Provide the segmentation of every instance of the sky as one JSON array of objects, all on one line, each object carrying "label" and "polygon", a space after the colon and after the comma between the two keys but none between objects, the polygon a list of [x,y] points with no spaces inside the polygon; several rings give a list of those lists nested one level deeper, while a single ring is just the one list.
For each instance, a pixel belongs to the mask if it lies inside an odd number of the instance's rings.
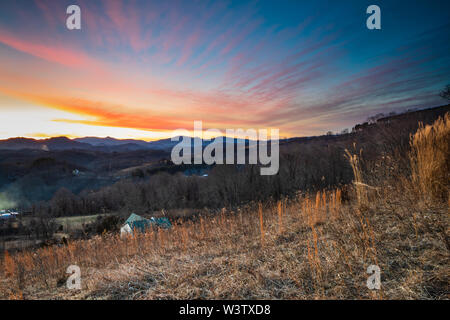
[{"label": "sky", "polygon": [[[40,138],[59,136],[77,137],[92,136],[151,140],[170,137],[175,129],[193,130],[193,121],[203,121],[203,129],[254,129],[279,128],[281,137],[317,135],[349,128],[377,113],[401,112],[408,109],[438,106],[446,103],[438,94],[450,81],[450,1],[420,1],[373,0],[337,1],[268,1],[204,1],[186,0],[182,1],[60,0],[0,1],[0,139],[18,136]],[[81,30],[69,30],[66,26],[66,8],[74,3],[81,8]],[[366,8],[374,3],[381,8],[381,30],[368,30]]]}]

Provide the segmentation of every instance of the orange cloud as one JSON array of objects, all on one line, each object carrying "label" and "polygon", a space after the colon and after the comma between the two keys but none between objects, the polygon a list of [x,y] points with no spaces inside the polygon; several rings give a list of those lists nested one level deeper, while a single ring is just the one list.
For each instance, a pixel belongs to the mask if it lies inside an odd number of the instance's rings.
[{"label": "orange cloud", "polygon": [[47,96],[35,94],[25,94],[3,89],[0,90],[7,93],[35,104],[41,105],[79,115],[84,116],[87,120],[79,119],[68,119],[62,118],[53,120],[61,122],[86,124],[96,126],[119,127],[146,130],[167,130],[176,129],[187,125],[187,123],[181,118],[171,118],[166,115],[159,115],[149,111],[144,113],[136,110],[131,110],[125,106],[121,105],[114,105],[103,102],[77,98],[65,98],[53,96]]}]

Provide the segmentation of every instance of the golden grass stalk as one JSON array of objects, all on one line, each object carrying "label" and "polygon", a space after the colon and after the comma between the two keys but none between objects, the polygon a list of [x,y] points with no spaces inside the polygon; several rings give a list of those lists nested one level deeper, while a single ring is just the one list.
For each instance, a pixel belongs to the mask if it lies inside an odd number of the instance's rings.
[{"label": "golden grass stalk", "polygon": [[345,149],[346,156],[352,168],[354,176],[354,180],[353,183],[356,189],[357,196],[357,200],[359,205],[366,205],[368,201],[366,185],[363,181],[361,165],[360,161],[362,150],[360,150],[360,154],[352,154],[349,150]]},{"label": "golden grass stalk", "polygon": [[282,202],[280,201],[279,200],[277,204],[278,222],[278,231],[280,235],[283,231],[283,224],[282,217],[283,213]]},{"label": "golden grass stalk", "polygon": [[441,117],[431,125],[424,126],[421,123],[416,133],[410,137],[411,153],[410,151],[411,175],[413,185],[420,195],[431,198],[443,200],[445,202],[449,196],[450,178],[450,118],[450,114],[446,113],[444,117]]},{"label": "golden grass stalk", "polygon": [[260,222],[260,227],[261,241],[261,245],[264,246],[264,227],[263,216],[262,205],[260,202],[258,205],[258,210]]},{"label": "golden grass stalk", "polygon": [[8,251],[5,251],[4,256],[4,269],[5,275],[11,277],[15,275],[16,271],[16,265],[14,260],[10,255]]}]

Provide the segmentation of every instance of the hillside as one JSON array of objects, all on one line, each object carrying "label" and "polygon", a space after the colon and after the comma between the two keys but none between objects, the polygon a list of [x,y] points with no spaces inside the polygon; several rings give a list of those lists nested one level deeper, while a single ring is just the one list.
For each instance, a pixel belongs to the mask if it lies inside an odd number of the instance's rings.
[{"label": "hillside", "polygon": [[[352,133],[287,139],[280,141],[280,174],[270,179],[279,187],[264,191],[266,182],[259,177],[252,166],[247,166],[243,169],[238,166],[223,166],[219,169],[215,166],[196,165],[175,166],[169,161],[171,147],[176,143],[166,139],[152,142],[96,138],[75,139],[57,138],[38,140],[16,138],[0,141],[0,192],[6,193],[18,206],[26,208],[40,201],[49,201],[61,187],[67,189],[76,195],[86,192],[97,191],[105,187],[117,185],[112,189],[129,184],[136,185],[136,178],[140,183],[149,184],[149,178],[153,177],[154,181],[167,180],[166,186],[175,185],[202,191],[187,194],[187,190],[180,190],[181,194],[173,199],[172,207],[221,207],[225,205],[237,205],[242,202],[261,199],[267,197],[293,194],[298,190],[314,190],[333,187],[351,182],[351,169],[343,155],[346,148],[353,148],[354,143],[364,151],[367,159],[373,159],[381,152],[391,152],[396,148],[400,148],[404,151],[409,143],[409,135],[417,129],[419,122],[430,123],[450,110],[450,105],[411,112],[380,119],[372,123],[355,125]],[[175,175],[179,173],[189,175],[193,172],[209,172],[209,182],[197,186],[197,179],[192,179],[188,182]],[[143,208],[147,210],[157,210],[168,206],[167,200],[151,197],[152,208]],[[217,194],[221,188],[243,189],[235,195]],[[138,145],[158,145],[152,149],[130,149],[129,144]],[[209,202],[199,195],[203,192],[209,193]],[[41,162],[55,163],[55,165],[35,166]],[[106,205],[110,211],[121,209],[114,206]],[[175,199],[192,199],[190,204]],[[74,169],[80,170],[81,175],[72,175]],[[235,145],[249,142],[237,139]],[[248,192],[259,189],[259,195]],[[92,210],[97,210],[104,204],[99,204]],[[96,214],[97,212],[90,211],[82,214]],[[129,204],[135,208],[137,204]],[[110,193],[109,189],[102,192]],[[43,150],[44,144],[48,149]],[[167,192],[173,193],[173,189]]]},{"label": "hillside", "polygon": [[[115,233],[106,233],[88,240],[70,241],[66,246],[45,248],[4,256],[2,262],[3,277],[0,283],[2,298],[129,299],[449,299],[449,278],[448,272],[450,244],[448,218],[450,199],[449,187],[450,125],[450,113],[430,126],[421,126],[410,139],[410,150],[398,150],[397,158],[388,160],[380,154],[373,168],[365,163],[364,155],[358,150],[345,150],[346,158],[353,172],[352,183],[341,188],[312,192],[300,192],[277,201],[269,200],[250,203],[233,210],[224,208],[219,214],[205,214],[190,222],[179,223],[169,230],[158,229],[142,234],[121,238]],[[68,291],[64,286],[66,279],[64,272],[69,264],[77,264],[82,270],[82,290]],[[371,265],[379,266],[381,273],[381,290],[368,290],[366,269]],[[407,173],[402,166],[390,167],[385,166],[406,160],[411,166]]]}]

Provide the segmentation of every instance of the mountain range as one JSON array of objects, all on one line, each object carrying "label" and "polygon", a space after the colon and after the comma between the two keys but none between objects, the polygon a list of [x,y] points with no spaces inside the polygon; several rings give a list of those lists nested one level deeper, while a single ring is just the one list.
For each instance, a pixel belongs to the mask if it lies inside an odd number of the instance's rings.
[{"label": "mountain range", "polygon": [[[0,140],[0,150],[17,150],[28,149],[49,151],[68,150],[87,150],[113,152],[144,150],[157,150],[166,151],[170,150],[176,145],[180,143],[182,137],[177,141],[172,141],[170,138],[147,142],[142,140],[128,139],[117,139],[110,137],[103,138],[97,137],[87,137],[71,139],[64,137],[57,137],[39,140],[30,138],[17,137],[4,140]],[[234,139],[234,143],[238,144],[243,143],[248,143],[248,140],[240,139]],[[208,145],[212,140],[201,140],[203,146]],[[200,138],[191,138],[191,144],[193,145],[194,141],[199,142]]]},{"label": "mountain range", "polygon": [[[17,137],[4,140],[0,140],[0,150],[23,150],[28,149],[49,151],[72,150],[87,150],[109,152],[121,152],[146,150],[153,151],[169,151],[182,140],[172,141],[170,138],[147,142],[147,141],[132,139],[117,139],[110,137],[101,138],[99,137],[87,137],[71,139],[64,137],[57,137],[39,140],[30,138]],[[420,119],[424,121],[429,118],[435,119],[435,115],[442,115],[449,110],[450,104],[442,106],[410,111],[400,114],[381,117],[373,121],[355,125],[351,132],[354,133],[362,130],[366,130],[378,123],[386,123],[403,121]],[[289,143],[293,142],[298,143],[308,142],[312,140],[329,140],[337,135],[327,135],[321,136],[297,137],[280,140],[280,144]],[[234,139],[234,144],[250,143],[248,139]],[[195,142],[202,139],[196,137],[191,139],[191,148]],[[210,140],[202,140],[202,145],[205,146],[212,142]],[[228,144],[229,140],[224,137],[223,141]]]}]

